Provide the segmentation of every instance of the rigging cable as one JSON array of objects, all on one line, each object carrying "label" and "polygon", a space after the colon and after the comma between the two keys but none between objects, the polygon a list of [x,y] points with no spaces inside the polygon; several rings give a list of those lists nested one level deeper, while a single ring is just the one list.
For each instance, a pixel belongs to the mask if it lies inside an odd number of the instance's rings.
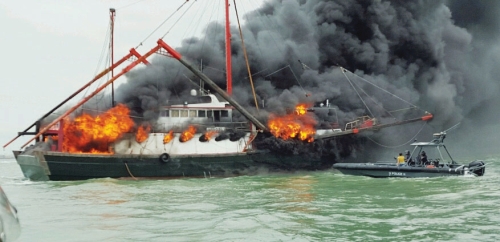
[{"label": "rigging cable", "polygon": [[369,137],[367,135],[366,137],[367,139],[380,146],[386,148],[398,148],[406,145],[415,140],[415,139],[421,132],[427,123],[425,122],[417,133],[408,141],[403,144],[396,146],[390,146],[384,145],[375,141]]},{"label": "rigging cable", "polygon": [[352,74],[364,81],[381,90],[398,99],[408,104],[413,107],[418,109],[422,111],[426,111],[424,110],[423,110],[417,106],[401,98],[386,90],[369,81],[362,77],[348,70],[341,67],[343,70],[347,71]]},{"label": "rigging cable", "polygon": [[360,90],[369,98],[373,101],[373,103],[379,107],[387,113],[393,118],[395,119],[397,118],[393,116],[391,112],[390,112],[384,108],[383,108],[381,104],[380,104],[376,101],[375,101],[373,97],[366,93],[365,90],[360,87],[357,83],[353,82],[354,85]]},{"label": "rigging cable", "polygon": [[[162,40],[179,21],[186,13],[197,1],[193,1],[191,5],[187,8],[172,26],[161,38]],[[164,21],[153,31],[155,31],[169,19],[173,16],[173,14],[170,16]],[[174,13],[180,10],[189,0],[186,0]]]},{"label": "rigging cable", "polygon": [[[94,76],[96,76],[103,62],[104,56],[107,48],[109,50],[109,44],[111,36],[110,30],[109,26],[111,25],[111,20],[109,20],[109,25],[108,23],[107,29],[104,40],[99,59],[98,63],[95,70]],[[90,86],[88,87],[87,87],[80,100],[82,100],[87,96],[89,89],[90,91]],[[102,78],[96,83],[97,85],[94,90],[96,90],[98,86],[99,87],[102,82]],[[104,63],[108,63],[110,58],[109,53],[108,51],[108,53]],[[107,67],[103,68],[106,69],[106,68]]]},{"label": "rigging cable", "polygon": [[303,90],[307,97],[307,93],[306,91],[303,87],[299,81],[299,79],[294,72],[289,63],[288,67],[290,70],[292,74],[295,78],[301,89]]},{"label": "rigging cable", "polygon": [[110,19],[109,24],[107,27],[107,31],[105,35],[105,37],[101,51],[101,52],[98,63],[96,67],[95,73],[94,76],[96,76],[98,74],[100,66],[101,66],[103,57],[104,57],[104,53],[106,49],[107,46],[109,45],[110,31],[109,25],[111,24],[111,20]]},{"label": "rigging cable", "polygon": [[[139,44],[136,48],[136,49],[141,46],[142,46],[143,42],[145,41],[150,37],[164,24],[178,11],[190,0],[186,0],[182,5],[168,17],[158,26],[142,41]],[[196,2],[195,0],[193,3]]]},{"label": "rigging cable", "polygon": [[370,113],[373,118],[374,116],[370,109],[367,105],[363,99],[360,95],[359,93],[352,83],[352,82],[349,78],[345,73],[345,71],[348,71],[342,67],[340,67],[341,71],[348,81],[349,83],[352,87],[356,93],[367,109],[369,113]]},{"label": "rigging cable", "polygon": [[[209,24],[212,20],[213,15],[214,17],[214,14],[212,13],[217,12],[215,10],[216,6],[218,9],[219,4],[213,4],[212,12],[208,21]],[[201,47],[201,51],[199,52],[203,53],[205,45],[205,43],[208,38],[203,38]],[[208,35],[209,28],[207,27],[205,32],[205,36],[209,36]],[[218,25],[215,25],[215,33],[217,33],[217,31]],[[212,43],[213,43],[217,42],[215,41],[216,35],[212,35],[214,36],[214,39]],[[201,70],[203,73],[203,67],[201,64]],[[217,15],[215,15],[215,16],[219,16]]]},{"label": "rigging cable", "polygon": [[254,86],[252,77],[249,63],[245,45],[241,28],[239,17],[236,5],[236,0],[233,0],[234,6],[238,24],[240,37],[241,39],[242,47],[245,59],[245,61],[248,73],[251,86],[257,112],[259,111],[259,106],[257,100]]},{"label": "rigging cable", "polygon": [[[198,1],[193,1],[191,5],[189,5],[189,6],[174,23],[161,38],[161,39],[165,38],[165,37],[180,20],[193,5],[193,4]],[[186,4],[189,0],[186,0],[175,12],[161,23],[153,32],[154,32],[157,30],[169,19]],[[173,88],[173,91],[179,100],[180,100],[180,96],[178,91],[176,90],[175,85],[171,88]],[[181,71],[181,68],[178,68],[177,71],[176,76],[175,74],[174,79],[178,78]],[[190,48],[188,45],[188,49],[185,51],[189,52],[189,48]],[[152,35],[154,33],[151,33],[148,37]],[[142,46],[142,41],[141,44]]]},{"label": "rigging cable", "polygon": [[269,74],[263,77],[268,77],[284,69],[289,67],[289,65],[288,65],[286,66],[285,66]]},{"label": "rigging cable", "polygon": [[[181,15],[167,31],[161,38],[162,39],[166,37],[166,36],[180,20],[186,14],[196,1],[194,1]],[[173,92],[179,101],[181,99],[180,95],[176,88],[176,84],[172,86]],[[173,78],[174,80],[178,78],[179,77],[181,72],[181,68],[178,68],[176,73],[174,77]],[[189,52],[190,48],[190,46],[189,44],[185,52]],[[186,1],[183,5],[176,10],[176,12],[179,11],[184,4],[188,2]],[[163,25],[168,19],[161,24]],[[191,23],[192,25],[192,22]]]},{"label": "rigging cable", "polygon": [[456,128],[460,125],[461,122],[460,122],[456,124],[444,131],[441,132],[447,132],[452,130]]}]

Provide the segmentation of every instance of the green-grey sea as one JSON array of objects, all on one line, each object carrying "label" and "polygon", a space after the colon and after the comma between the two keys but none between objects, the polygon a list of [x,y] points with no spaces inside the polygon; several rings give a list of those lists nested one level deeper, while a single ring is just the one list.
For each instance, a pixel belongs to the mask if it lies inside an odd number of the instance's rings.
[{"label": "green-grey sea", "polygon": [[26,242],[65,241],[392,241],[500,241],[500,157],[483,157],[487,164],[486,176],[409,179],[402,178],[378,179],[343,175],[333,170],[287,174],[266,174],[228,178],[207,178],[160,180],[139,180],[98,179],[83,181],[59,182],[34,182],[24,179],[20,169],[14,159],[0,160],[0,184],[19,212],[22,231],[18,241]]}]

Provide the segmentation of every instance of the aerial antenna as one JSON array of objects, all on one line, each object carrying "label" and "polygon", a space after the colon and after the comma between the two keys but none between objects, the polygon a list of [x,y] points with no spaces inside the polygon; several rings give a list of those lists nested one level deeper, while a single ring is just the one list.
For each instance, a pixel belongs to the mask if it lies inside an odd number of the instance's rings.
[{"label": "aerial antenna", "polygon": [[[111,8],[109,9],[110,13],[110,56],[111,54],[110,62],[110,66],[113,66],[114,64],[114,23],[116,14],[116,10],[113,8]],[[114,84],[112,81],[111,86],[111,106],[113,107],[115,106],[114,91]],[[111,78],[115,77],[114,76],[114,69],[111,69]]]}]

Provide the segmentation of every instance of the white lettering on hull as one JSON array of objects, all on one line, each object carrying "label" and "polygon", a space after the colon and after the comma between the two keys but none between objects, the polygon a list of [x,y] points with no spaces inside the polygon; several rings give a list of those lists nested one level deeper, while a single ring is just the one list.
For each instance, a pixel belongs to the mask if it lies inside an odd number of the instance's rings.
[{"label": "white lettering on hull", "polygon": [[389,174],[389,176],[405,176],[407,175],[403,172],[388,172]]}]

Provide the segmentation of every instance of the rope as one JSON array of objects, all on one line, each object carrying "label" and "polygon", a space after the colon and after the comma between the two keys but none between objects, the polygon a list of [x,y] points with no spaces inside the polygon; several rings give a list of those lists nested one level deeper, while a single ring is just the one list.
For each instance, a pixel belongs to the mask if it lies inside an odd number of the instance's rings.
[{"label": "rope", "polygon": [[366,91],[361,88],[357,83],[353,82],[354,86],[355,84],[357,88],[358,86],[358,89],[362,91],[367,97],[373,101],[373,103],[379,107],[387,113],[392,117],[395,119],[396,119],[392,114],[392,113],[387,110],[381,105],[377,102],[376,103],[375,99],[368,94],[367,95]]},{"label": "rope", "polygon": [[348,71],[342,67],[340,67],[341,70],[344,76],[345,76],[349,83],[352,87],[356,93],[367,109],[369,113],[370,113],[373,118],[374,116],[370,109],[367,105],[363,99],[360,95],[356,88],[354,86],[351,81],[345,73],[345,71]]},{"label": "rope", "polygon": [[99,56],[98,66],[97,64],[94,76],[96,76],[98,73],[99,69],[101,65],[105,50],[106,50],[106,48],[109,44],[109,40],[108,40],[110,37],[110,30],[109,25],[111,24],[111,20],[110,19],[109,24],[107,27],[107,30],[105,36],[105,37],[101,51],[100,58]]},{"label": "rope", "polygon": [[135,177],[134,177],[129,168],[127,162],[124,162],[124,163],[129,174],[134,180],[139,180]]},{"label": "rope", "polygon": [[[98,63],[95,71],[94,76],[96,76],[98,72],[104,58],[105,50],[108,49],[108,53],[107,55],[104,63],[109,63],[110,61],[110,55],[109,48],[111,35],[110,30],[111,20],[109,20],[109,22],[106,33]],[[93,89],[95,90],[100,86],[103,80],[103,78],[102,77],[99,81],[94,83],[95,88]],[[80,100],[83,100],[87,95],[90,89],[90,85],[85,91],[82,96]],[[103,96],[101,96],[101,98],[96,103],[96,110],[97,108],[97,104],[102,100]],[[107,75],[108,79],[109,77],[109,72]],[[95,83],[96,84],[98,85],[96,87]],[[95,98],[99,98],[98,96]],[[82,108],[83,110],[83,105]]]},{"label": "rope", "polygon": [[286,66],[281,68],[263,77],[268,77],[284,69],[289,67],[289,65]]},{"label": "rope", "polygon": [[296,75],[290,65],[288,65],[289,68],[292,74],[296,80],[300,87],[306,94],[307,96],[307,93],[305,89],[303,87],[299,81],[298,77]]},{"label": "rope", "polygon": [[234,6],[238,24],[240,37],[242,45],[243,53],[244,53],[245,61],[248,73],[252,91],[256,108],[258,113],[259,110],[259,106],[257,101],[256,96],[255,90],[252,77],[249,63],[245,45],[241,28],[240,21],[236,5],[236,0],[233,0]]},{"label": "rope", "polygon": [[360,76],[342,67],[339,67],[343,70],[347,71],[352,74],[364,81],[377,88],[383,91],[400,100],[408,104],[413,107],[418,109],[422,111],[424,111],[415,105],[395,95],[371,82]]},{"label": "rope", "polygon": [[413,141],[420,133],[423,129],[427,123],[424,123],[420,129],[417,133],[417,134],[413,136],[410,140],[405,143],[401,145],[395,146],[390,146],[384,145],[375,141],[367,136],[366,138],[376,144],[382,147],[387,148],[398,148],[406,145]]},{"label": "rope", "polygon": [[[177,20],[172,26],[161,38],[162,40],[165,37],[180,20],[193,5],[193,4],[198,1],[193,1],[192,3]],[[180,10],[189,0],[186,0],[174,13]],[[167,18],[164,22],[153,31],[155,31],[169,19],[174,15],[172,14],[171,16]]]},{"label": "rope", "polygon": [[[178,11],[190,0],[186,0],[178,9],[168,17],[157,27],[142,41],[139,44],[136,48],[136,49],[141,46],[142,46],[143,42],[144,42],[150,37],[164,24]],[[196,2],[195,0],[193,3]]]},{"label": "rope", "polygon": [[[205,44],[208,38],[207,37],[203,38],[200,53],[204,53]],[[216,12],[215,10],[218,5],[219,7],[219,4],[213,4],[212,11],[212,13]],[[217,15],[211,14],[210,17],[207,22],[208,23],[212,22],[213,15],[214,16],[219,16]],[[206,28],[205,31],[205,36],[209,36],[208,35],[209,28]],[[212,35],[215,37],[213,37],[214,39],[212,43],[215,43],[216,35]],[[218,24],[216,27],[215,32],[217,33]],[[203,66],[201,65],[202,66],[202,70],[201,70],[203,73]]]}]

